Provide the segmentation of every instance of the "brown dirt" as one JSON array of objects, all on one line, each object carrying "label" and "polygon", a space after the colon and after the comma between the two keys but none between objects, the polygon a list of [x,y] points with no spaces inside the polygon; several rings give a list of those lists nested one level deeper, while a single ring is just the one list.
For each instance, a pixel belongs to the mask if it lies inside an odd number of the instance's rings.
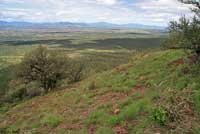
[{"label": "brown dirt", "polygon": [[144,134],[148,134],[150,130],[151,131],[155,133],[153,134],[166,134],[166,132],[167,130],[159,128],[161,127],[155,126],[157,127],[154,126],[153,128],[145,130],[144,133]]},{"label": "brown dirt", "polygon": [[198,56],[196,55],[192,55],[188,57],[188,58],[190,62],[190,64],[193,64],[197,62],[198,58]]},{"label": "brown dirt", "polygon": [[191,70],[190,70],[186,68],[182,70],[183,75],[184,74],[188,74],[191,73]]},{"label": "brown dirt", "polygon": [[120,73],[121,72],[127,72],[129,69],[130,68],[133,66],[130,64],[126,65],[128,66],[120,66],[115,68],[115,71]]},{"label": "brown dirt", "polygon": [[128,134],[128,129],[125,127],[119,125],[117,126],[116,126],[112,129],[114,129],[116,134]]},{"label": "brown dirt", "polygon": [[[118,108],[118,102],[123,100],[127,97],[135,94],[136,93],[141,93],[143,97],[144,93],[145,95],[146,88],[143,86],[134,86],[136,87],[132,87],[134,88],[132,89],[127,93],[113,92],[111,91],[99,97],[91,107],[93,107],[93,108],[100,105],[108,104],[108,103],[112,104],[113,107],[112,114],[115,114],[115,110],[119,109]],[[119,110],[120,112],[120,109]]]},{"label": "brown dirt", "polygon": [[97,99],[95,102],[95,104],[92,104],[96,106],[100,104],[100,105],[103,104],[107,104],[108,102],[112,104],[112,105],[116,105],[118,101],[119,102],[121,100],[123,100],[126,96],[127,98],[127,95],[123,93],[115,92],[109,92],[105,94],[106,95],[101,96],[98,98]]},{"label": "brown dirt", "polygon": [[171,66],[177,66],[175,67],[185,64],[185,62],[183,58],[179,58],[181,59],[178,59],[169,63],[168,65]]},{"label": "brown dirt", "polygon": [[128,68],[122,67],[117,67],[115,70],[118,72],[125,72],[127,69]]},{"label": "brown dirt", "polygon": [[[98,106],[108,104],[108,103],[112,105],[112,109],[111,114],[116,114],[120,113],[120,110],[118,106],[119,102],[123,100],[127,97],[132,95],[136,93],[142,93],[140,94],[144,95],[146,88],[143,86],[135,86],[135,87],[128,92],[129,93],[113,92],[111,91],[104,94],[104,95],[97,97],[96,98],[95,103],[90,106],[85,112],[81,113],[82,116],[82,114],[86,116],[89,115],[90,112]],[[117,111],[119,112],[114,112]]]},{"label": "brown dirt", "polygon": [[95,134],[96,131],[98,127],[96,126],[98,125],[91,125],[88,130],[89,130],[89,134]]},{"label": "brown dirt", "polygon": [[146,90],[147,90],[146,87],[145,87],[141,85],[137,85],[133,87],[128,93],[129,96],[134,94],[137,93],[141,93],[143,96]]},{"label": "brown dirt", "polygon": [[72,130],[76,130],[84,128],[84,125],[77,123],[70,124],[66,123],[63,123],[59,125],[56,129],[60,128],[58,129]]},{"label": "brown dirt", "polygon": [[178,59],[173,61],[168,64],[170,66],[179,66],[185,64],[187,61],[188,59],[188,64],[195,64],[198,59],[199,58],[195,55],[190,55],[192,56],[188,56],[186,59],[182,58]]}]

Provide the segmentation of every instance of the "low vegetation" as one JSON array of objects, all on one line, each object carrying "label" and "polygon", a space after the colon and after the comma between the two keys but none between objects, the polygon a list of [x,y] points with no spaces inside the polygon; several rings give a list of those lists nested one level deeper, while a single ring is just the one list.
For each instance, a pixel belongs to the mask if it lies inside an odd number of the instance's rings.
[{"label": "low vegetation", "polygon": [[78,134],[97,133],[124,133],[122,134],[135,133],[141,134],[146,133],[160,133],[165,134],[169,133],[176,134],[198,133],[200,129],[199,114],[199,106],[200,102],[199,97],[199,82],[200,78],[197,72],[199,72],[196,63],[192,62],[191,54],[186,53],[182,51],[172,50],[167,51],[162,51],[146,52],[140,53],[133,57],[129,63],[116,68],[114,70],[94,75],[82,81],[74,87],[68,88],[64,90],[49,93],[49,94],[35,98],[20,104],[12,108],[1,117],[0,128],[6,132],[15,131],[22,133],[28,132],[31,133],[74,133]]},{"label": "low vegetation", "polygon": [[2,97],[4,94],[5,98],[1,100],[7,102],[15,102],[18,100],[22,100],[26,98],[31,98],[36,96],[43,95],[54,89],[60,89],[57,87],[61,87],[62,84],[71,84],[79,81],[86,77],[85,73],[86,69],[84,68],[84,64],[76,60],[74,60],[70,58],[64,53],[60,53],[59,51],[53,50],[49,50],[47,47],[43,46],[39,46],[39,47],[35,49],[29,53],[26,54],[19,64],[15,65],[14,69],[10,69],[10,71],[15,72],[12,76],[15,76],[13,77],[8,80],[4,78],[3,78],[5,82],[1,82],[2,85],[6,91],[2,90]]},{"label": "low vegetation", "polygon": [[[127,63],[132,55],[133,55],[140,49],[146,49],[150,47],[145,45],[146,40],[152,43],[152,47],[158,47],[161,39],[159,33],[142,30],[110,30],[108,29],[102,32],[100,29],[89,29],[92,31],[88,31],[83,29],[78,29],[74,31],[69,28],[65,29],[68,34],[65,32],[58,33],[60,29],[31,29],[32,33],[27,29],[3,29],[2,27],[0,42],[0,67],[0,92],[1,96],[0,102],[18,102],[19,100],[28,99],[38,95],[42,95],[53,89],[60,89],[68,87],[69,85],[84,79],[96,73],[97,73],[112,69],[121,64]],[[42,45],[39,43],[46,43],[42,47],[37,47]],[[94,85],[91,84],[89,88],[93,89]],[[120,35],[121,39],[114,39]],[[40,37],[38,37],[38,33],[41,33]],[[68,42],[68,40],[73,40],[72,42]],[[87,39],[83,38],[87,35]],[[42,41],[37,41],[41,39]]]}]

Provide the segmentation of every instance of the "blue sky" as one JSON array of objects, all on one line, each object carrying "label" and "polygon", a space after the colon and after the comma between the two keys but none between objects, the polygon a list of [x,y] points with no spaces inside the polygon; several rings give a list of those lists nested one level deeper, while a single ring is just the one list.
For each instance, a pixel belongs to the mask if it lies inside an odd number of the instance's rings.
[{"label": "blue sky", "polygon": [[188,5],[181,4],[175,0],[0,0],[0,20],[9,21],[18,21],[41,22],[62,22],[66,21],[73,22],[89,22],[87,23],[96,22],[107,22],[119,24],[136,23],[144,24],[149,25],[153,25],[166,26],[170,20],[177,20],[179,17],[184,15],[189,16],[191,15]]}]

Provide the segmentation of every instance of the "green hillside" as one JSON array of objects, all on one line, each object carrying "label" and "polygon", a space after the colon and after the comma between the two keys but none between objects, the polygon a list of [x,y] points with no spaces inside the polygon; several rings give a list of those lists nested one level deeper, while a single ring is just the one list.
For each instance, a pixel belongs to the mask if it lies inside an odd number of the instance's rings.
[{"label": "green hillside", "polygon": [[200,76],[197,72],[198,67],[192,62],[193,56],[188,56],[188,54],[181,51],[167,50],[169,51],[157,51],[138,53],[128,64],[115,68],[114,70],[95,75],[77,84],[70,88],[49,93],[48,95],[37,97],[33,99],[19,104],[7,111],[5,107],[1,106],[0,126],[2,133],[18,133],[23,134],[27,133],[34,134],[116,134],[153,134],[157,133],[164,134],[172,133],[173,134],[200,134],[200,122],[199,118],[200,108]]}]

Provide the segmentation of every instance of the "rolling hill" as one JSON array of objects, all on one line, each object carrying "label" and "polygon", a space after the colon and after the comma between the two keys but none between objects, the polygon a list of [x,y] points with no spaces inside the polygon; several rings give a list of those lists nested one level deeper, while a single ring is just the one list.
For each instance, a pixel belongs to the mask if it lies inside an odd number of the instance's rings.
[{"label": "rolling hill", "polygon": [[192,56],[190,57],[185,53],[181,51],[170,50],[168,51],[153,51],[138,53],[128,64],[120,66],[112,70],[97,74],[69,88],[49,93],[48,95],[37,97],[33,99],[19,104],[8,110],[4,107],[1,108],[0,127],[2,132],[9,132],[39,134],[116,134],[166,134],[170,133],[175,134],[198,134],[200,130],[200,122],[199,118],[200,106],[200,95],[199,86],[200,75],[195,73],[196,66],[191,63]]}]

